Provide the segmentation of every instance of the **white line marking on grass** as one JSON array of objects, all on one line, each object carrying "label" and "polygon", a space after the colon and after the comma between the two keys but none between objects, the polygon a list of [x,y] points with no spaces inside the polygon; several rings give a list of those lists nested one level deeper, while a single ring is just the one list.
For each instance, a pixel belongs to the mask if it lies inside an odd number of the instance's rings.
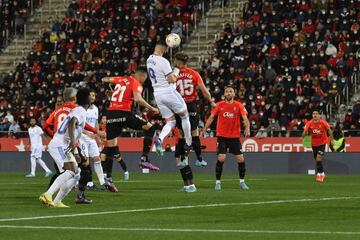
[{"label": "white line marking on grass", "polygon": [[130,231],[141,232],[145,231],[152,232],[190,232],[213,233],[243,233],[276,234],[308,234],[337,235],[360,235],[360,232],[330,231],[314,231],[296,230],[292,231],[272,230],[257,230],[235,229],[188,229],[166,228],[128,228],[96,227],[82,227],[60,226],[28,226],[6,225],[0,225],[0,228],[21,229],[44,229],[49,230],[47,229],[58,230],[82,230],[105,231]]},{"label": "white line marking on grass", "polygon": [[190,205],[177,206],[163,207],[153,208],[133,209],[110,211],[98,212],[78,213],[72,214],[54,215],[42,216],[28,217],[14,218],[0,219],[0,222],[27,221],[28,220],[50,219],[61,218],[73,217],[92,216],[101,215],[116,214],[127,213],[142,212],[140,213],[147,212],[151,212],[167,210],[187,209],[198,208],[218,207],[229,206],[238,206],[257,205],[261,205],[280,204],[287,203],[310,202],[326,201],[339,200],[344,200],[359,199],[360,197],[327,197],[329,198],[307,199],[280,200],[263,201],[253,202],[231,203],[216,203],[212,204]]}]

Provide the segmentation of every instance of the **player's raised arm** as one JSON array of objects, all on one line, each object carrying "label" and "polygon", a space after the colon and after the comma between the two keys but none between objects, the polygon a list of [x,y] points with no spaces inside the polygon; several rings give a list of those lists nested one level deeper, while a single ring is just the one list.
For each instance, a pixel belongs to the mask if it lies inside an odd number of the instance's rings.
[{"label": "player's raised arm", "polygon": [[114,79],[116,78],[112,77],[104,77],[100,80],[104,83],[114,83],[115,80]]}]

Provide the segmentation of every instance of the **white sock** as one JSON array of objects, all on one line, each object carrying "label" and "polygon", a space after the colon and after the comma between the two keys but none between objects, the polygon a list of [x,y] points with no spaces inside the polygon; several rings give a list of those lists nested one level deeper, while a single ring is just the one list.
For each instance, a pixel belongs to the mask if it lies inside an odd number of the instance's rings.
[{"label": "white sock", "polygon": [[39,158],[35,160],[38,162],[36,163],[40,164],[40,165],[45,171],[46,172],[51,172],[51,170],[50,170],[42,159]]},{"label": "white sock", "polygon": [[35,175],[36,165],[36,161],[35,157],[32,157],[30,158],[31,162],[31,172],[29,172],[33,175]]},{"label": "white sock", "polygon": [[75,173],[69,170],[66,170],[66,171],[59,175],[47,191],[46,194],[48,194],[52,195],[57,191],[59,190],[61,186],[75,175]]},{"label": "white sock", "polygon": [[185,140],[187,145],[190,146],[192,145],[192,138],[191,131],[191,127],[189,119],[189,115],[185,116],[187,117],[181,117],[181,121],[182,127],[184,134]]},{"label": "white sock", "polygon": [[159,136],[159,137],[162,142],[165,138],[172,130],[176,125],[176,121],[175,120],[173,121],[168,121],[162,129],[162,130]]},{"label": "white sock", "polygon": [[54,203],[58,203],[62,201],[68,194],[76,184],[77,181],[78,180],[73,177],[72,177],[61,186],[60,190],[57,195],[55,199],[54,198]]},{"label": "white sock", "polygon": [[98,178],[100,185],[106,184],[105,183],[103,169],[100,161],[95,161],[94,164],[94,169]]},{"label": "white sock", "polygon": [[216,184],[221,183],[221,181],[220,180],[216,180]]},{"label": "white sock", "polygon": [[87,185],[89,187],[95,186],[93,185],[95,184],[91,181],[92,182],[88,182]]},{"label": "white sock", "polygon": [[240,179],[240,183],[246,182],[245,181],[245,179]]},{"label": "white sock", "polygon": [[325,176],[325,173],[323,172],[319,175],[324,176]]}]

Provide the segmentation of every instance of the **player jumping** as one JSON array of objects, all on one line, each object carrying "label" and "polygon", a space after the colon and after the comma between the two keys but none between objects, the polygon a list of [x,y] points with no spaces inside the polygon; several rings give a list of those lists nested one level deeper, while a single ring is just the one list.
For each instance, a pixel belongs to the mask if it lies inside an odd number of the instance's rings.
[{"label": "player jumping", "polygon": [[[147,168],[158,172],[159,168],[150,163],[148,159],[148,153],[149,153],[156,127],[139,116],[131,112],[133,103],[135,101],[144,107],[149,109],[155,113],[158,113],[158,109],[152,106],[143,99],[141,95],[143,90],[142,84],[144,83],[147,78],[147,72],[145,68],[139,67],[132,76],[114,77],[106,77],[102,78],[102,82],[115,84],[114,92],[112,93],[110,105],[108,108],[106,119],[107,119],[106,126],[107,146],[106,157],[110,162],[106,164],[108,169],[104,169],[107,175],[107,177],[111,182],[112,164],[112,158],[116,159],[125,171],[127,172],[126,166],[120,154],[118,147],[117,139],[122,133],[123,129],[128,127],[135,130],[144,130],[145,138],[144,136],[143,153],[141,160],[140,167]],[[128,172],[127,176],[124,180],[128,180]]]},{"label": "player jumping", "polygon": [[250,136],[250,125],[247,116],[247,112],[243,105],[239,102],[234,100],[235,94],[234,88],[229,85],[225,87],[224,97],[226,99],[217,103],[215,108],[211,112],[211,114],[204,127],[204,132],[208,129],[216,116],[218,116],[216,133],[217,135],[217,148],[218,159],[216,165],[216,175],[215,190],[221,190],[221,177],[224,163],[227,152],[234,154],[238,163],[238,168],[240,180],[240,188],[247,191],[249,188],[246,184],[244,179],[246,170],[244,157],[242,152],[240,140],[241,126],[241,117],[245,126],[245,135],[246,137]]},{"label": "player jumping", "polygon": [[[207,162],[202,159],[201,152],[201,145],[199,135],[199,127],[198,129],[199,121],[198,107],[197,104],[198,90],[200,90],[202,94],[210,103],[212,107],[215,107],[215,104],[208,89],[205,86],[201,77],[199,73],[192,69],[187,67],[186,64],[188,60],[188,55],[181,53],[177,53],[175,56],[174,65],[179,68],[180,72],[177,78],[176,84],[177,90],[182,96],[186,103],[190,118],[191,131],[192,139],[192,149],[196,152],[197,159],[194,164],[199,167],[203,166],[207,166]],[[175,147],[183,150],[185,142],[184,135],[182,129],[181,122],[177,120],[177,127],[180,131],[179,132],[179,142]]]},{"label": "player jumping", "polygon": [[325,178],[325,175],[322,162],[325,149],[326,145],[329,141],[328,136],[329,134],[331,145],[335,144],[334,143],[333,134],[327,121],[320,118],[320,113],[316,109],[312,114],[312,120],[308,121],[305,126],[302,135],[303,137],[307,136],[310,131],[311,137],[311,142],[313,153],[314,158],[316,163],[317,174],[316,179],[317,182],[323,182]]},{"label": "player jumping", "polygon": [[[187,156],[192,144],[191,127],[188,110],[185,102],[181,95],[176,90],[176,80],[179,75],[180,70],[177,68],[172,69],[168,60],[163,56],[167,50],[167,46],[164,41],[160,40],[155,47],[154,53],[148,57],[146,64],[154,92],[155,101],[160,110],[162,117],[167,121],[158,138],[155,142],[156,150],[161,157],[163,154],[162,144],[165,138],[172,130],[176,125],[175,113],[181,118],[181,125],[185,138],[184,150],[186,158],[179,166],[184,182],[192,182],[193,178],[191,167],[189,166]],[[194,184],[191,184],[185,188],[185,192],[195,192],[196,188]]]}]

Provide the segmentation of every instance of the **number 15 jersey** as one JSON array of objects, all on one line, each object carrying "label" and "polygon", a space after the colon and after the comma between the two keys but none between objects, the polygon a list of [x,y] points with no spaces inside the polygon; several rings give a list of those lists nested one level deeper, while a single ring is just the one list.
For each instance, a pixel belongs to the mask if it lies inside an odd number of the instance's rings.
[{"label": "number 15 jersey", "polygon": [[110,105],[107,110],[117,110],[130,112],[134,101],[134,97],[133,92],[136,91],[140,93],[141,94],[143,90],[142,86],[134,77],[130,76],[125,76],[121,77],[115,77],[114,80],[115,87],[110,100],[111,100]]},{"label": "number 15 jersey", "polygon": [[204,84],[203,83],[203,81],[199,73],[192,69],[185,67],[184,67],[180,69],[180,72],[176,82],[177,91],[181,94],[186,103],[191,103],[196,101],[198,93],[197,94],[198,89],[198,85]]}]

